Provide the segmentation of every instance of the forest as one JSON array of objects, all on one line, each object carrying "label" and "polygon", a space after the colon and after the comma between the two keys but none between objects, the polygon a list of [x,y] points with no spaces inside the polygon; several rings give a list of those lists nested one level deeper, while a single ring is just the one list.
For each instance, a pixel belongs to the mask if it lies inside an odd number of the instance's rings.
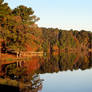
[{"label": "forest", "polygon": [[63,51],[67,52],[70,51],[76,52],[81,51],[91,51],[92,53],[92,33],[91,31],[81,30],[81,31],[70,29],[72,30],[65,30],[56,28],[52,28],[38,27],[39,26],[35,23],[41,19],[33,14],[35,13],[31,7],[29,8],[23,5],[21,5],[15,8],[16,9],[11,9],[7,2],[6,4],[4,1],[5,0],[0,0],[0,55],[1,53],[16,54],[16,53],[18,54],[22,52],[32,51],[33,52],[45,52],[50,53],[57,52],[59,53]]}]

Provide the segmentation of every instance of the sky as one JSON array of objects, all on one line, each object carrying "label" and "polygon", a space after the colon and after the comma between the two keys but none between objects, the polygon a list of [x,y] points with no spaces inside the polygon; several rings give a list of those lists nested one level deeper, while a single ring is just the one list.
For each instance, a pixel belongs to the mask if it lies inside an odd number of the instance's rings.
[{"label": "sky", "polygon": [[30,7],[35,11],[35,15],[38,17],[40,17],[40,19],[37,23],[39,27],[50,27],[64,29],[71,30],[69,29],[80,30],[92,31],[92,0],[5,0],[3,1],[8,2],[9,6],[13,9],[18,6],[20,5],[24,5],[28,7]]}]

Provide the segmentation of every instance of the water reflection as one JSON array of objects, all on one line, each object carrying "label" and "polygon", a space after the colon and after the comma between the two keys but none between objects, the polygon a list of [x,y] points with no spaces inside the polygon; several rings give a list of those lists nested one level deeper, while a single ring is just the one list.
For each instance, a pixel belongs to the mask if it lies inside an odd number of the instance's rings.
[{"label": "water reflection", "polygon": [[[47,86],[43,84],[43,79],[47,79],[44,77],[40,78],[40,75],[38,74],[42,74],[44,75],[46,73],[50,73],[52,75],[51,73],[55,72],[71,70],[71,71],[80,69],[83,70],[90,69],[92,66],[92,53],[85,53],[87,54],[83,53],[81,54],[79,53],[62,53],[59,55],[50,55],[43,57],[33,57],[29,60],[25,61],[26,60],[16,61],[18,62],[5,63],[1,61],[0,66],[0,90],[2,86],[4,88],[8,88],[10,87],[15,90],[16,89],[17,91],[15,92],[37,92],[41,91],[43,86]],[[50,92],[49,90],[48,92]],[[5,85],[7,86],[4,86]]]},{"label": "water reflection", "polygon": [[71,71],[81,69],[81,70],[90,69],[92,66],[92,53],[89,53],[85,55],[84,53],[84,56],[82,52],[82,54],[76,53],[61,53],[61,55],[55,56],[51,55],[50,57],[46,58],[44,58],[44,62],[42,62],[42,63],[39,70],[40,70],[40,73],[51,73],[60,71],[64,71],[71,70]]},{"label": "water reflection", "polygon": [[[13,86],[13,89],[17,87],[18,89],[19,87],[19,92],[37,92],[42,89],[42,80],[40,78],[39,73],[38,75],[37,70],[40,66],[39,62],[40,58],[38,57],[32,57],[31,59],[27,61],[23,61],[22,59],[22,61],[18,61],[14,63],[8,64],[10,63],[6,64],[6,62],[4,65],[4,62],[1,66],[0,79],[0,84],[3,85],[3,88],[5,84],[6,85],[10,87],[11,85],[11,89]],[[16,92],[18,92],[17,90]]]}]

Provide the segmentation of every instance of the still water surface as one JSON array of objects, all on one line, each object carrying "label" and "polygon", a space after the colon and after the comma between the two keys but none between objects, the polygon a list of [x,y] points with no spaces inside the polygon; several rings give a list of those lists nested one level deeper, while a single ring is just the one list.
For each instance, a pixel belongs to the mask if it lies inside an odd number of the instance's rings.
[{"label": "still water surface", "polygon": [[42,57],[33,57],[29,60],[22,60],[17,63],[18,62],[5,63],[5,61],[1,61],[0,68],[0,92],[5,92],[5,89],[10,92],[92,92],[92,57],[92,53],[83,54],[67,53],[62,53],[59,55],[53,55]]},{"label": "still water surface", "polygon": [[42,92],[92,92],[92,68],[91,70],[87,70],[83,71],[79,70],[75,71],[70,72],[72,71],[62,72],[61,72],[50,74],[43,74],[39,76],[46,81],[43,82],[43,85]]}]

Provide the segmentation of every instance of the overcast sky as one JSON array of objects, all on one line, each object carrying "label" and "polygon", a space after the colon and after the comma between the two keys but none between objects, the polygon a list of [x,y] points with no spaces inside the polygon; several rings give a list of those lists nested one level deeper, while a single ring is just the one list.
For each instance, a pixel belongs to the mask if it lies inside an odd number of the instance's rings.
[{"label": "overcast sky", "polygon": [[92,0],[5,0],[3,1],[8,2],[9,6],[12,8],[14,8],[20,5],[25,5],[29,7],[33,7],[31,8],[35,11],[35,15],[39,17],[40,17],[40,21],[36,23],[40,26],[43,27],[52,27],[56,28],[57,27],[63,29],[67,29],[67,30],[71,29],[82,30],[82,29],[90,31],[92,30]]}]

